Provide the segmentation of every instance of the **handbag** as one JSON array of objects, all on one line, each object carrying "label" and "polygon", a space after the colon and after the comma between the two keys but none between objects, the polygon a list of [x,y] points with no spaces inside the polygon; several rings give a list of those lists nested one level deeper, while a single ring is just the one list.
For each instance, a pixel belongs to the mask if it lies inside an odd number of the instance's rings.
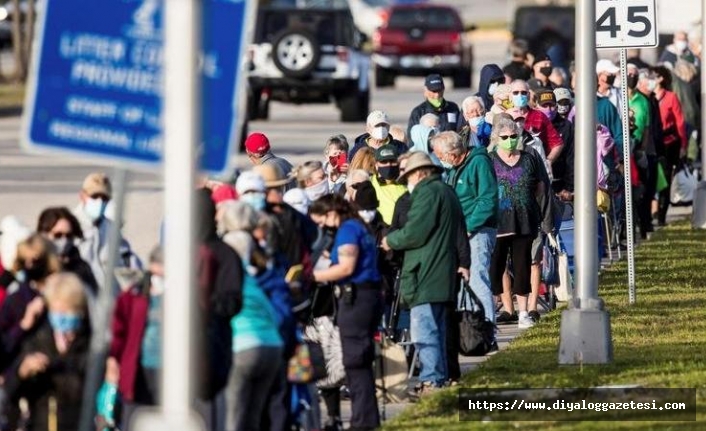
[{"label": "handbag", "polygon": [[558,258],[558,268],[559,282],[557,286],[555,286],[555,294],[558,302],[568,302],[573,296],[573,278],[569,266],[568,255],[565,248],[558,242],[558,238],[552,238],[557,242]]},{"label": "handbag", "polygon": [[673,205],[691,205],[698,183],[696,172],[691,172],[686,164],[681,161],[672,181],[670,192],[670,200]]},{"label": "handbag", "polygon": [[[542,279],[546,285],[555,285],[559,283],[558,260],[558,251],[556,247],[552,246],[552,239],[549,238],[553,234],[548,234],[543,241],[543,249],[542,260],[541,275]],[[556,244],[555,240],[553,244]]]},{"label": "handbag", "polygon": [[297,329],[297,344],[293,355],[289,360],[287,370],[287,378],[290,383],[299,383],[306,384],[326,376],[326,372],[324,355],[320,345],[316,343],[304,341],[301,332]]},{"label": "handbag", "polygon": [[[459,328],[459,353],[464,356],[483,356],[487,354],[493,346],[495,339],[495,325],[485,318],[485,311],[480,301],[465,280],[461,280],[462,288],[461,308],[456,311]],[[470,307],[466,308],[467,298],[470,298]]]}]

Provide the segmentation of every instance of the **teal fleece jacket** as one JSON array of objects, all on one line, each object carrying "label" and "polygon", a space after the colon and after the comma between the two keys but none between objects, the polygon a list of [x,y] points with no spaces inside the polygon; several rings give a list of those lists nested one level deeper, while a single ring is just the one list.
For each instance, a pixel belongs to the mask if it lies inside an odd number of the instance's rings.
[{"label": "teal fleece jacket", "polygon": [[455,191],[459,199],[464,215],[467,231],[471,234],[475,234],[482,228],[497,228],[498,200],[498,189],[496,175],[486,148],[482,147],[475,147],[467,155],[463,162],[449,171],[447,177],[447,182]]}]

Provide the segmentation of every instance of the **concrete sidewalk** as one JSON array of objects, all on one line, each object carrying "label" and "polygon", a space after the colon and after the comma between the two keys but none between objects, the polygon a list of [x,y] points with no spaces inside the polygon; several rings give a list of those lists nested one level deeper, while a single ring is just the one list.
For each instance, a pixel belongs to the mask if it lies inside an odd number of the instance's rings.
[{"label": "concrete sidewalk", "polygon": [[[464,374],[474,369],[480,364],[504,349],[518,336],[527,329],[519,329],[516,324],[506,324],[504,325],[498,325],[498,351],[483,357],[469,357],[459,356],[459,361],[463,375]],[[412,405],[414,403],[409,402],[405,403],[386,403],[383,409],[381,402],[379,405],[381,416],[384,412],[383,420],[388,420],[393,418]],[[670,207],[667,219],[667,223],[671,223],[675,221],[689,217],[692,211],[691,207]],[[344,423],[344,428],[349,425],[351,411],[350,408],[350,401],[344,400],[341,407],[342,418]],[[604,258],[600,267],[605,268],[612,265],[608,258]],[[326,408],[322,401],[320,406],[320,410],[322,414],[322,419],[326,419]],[[540,314],[545,314],[547,310],[543,310],[539,307]],[[627,253],[622,251],[622,259],[626,258]],[[559,303],[558,308],[564,307],[566,303]],[[613,263],[617,261],[617,255],[614,255]],[[639,247],[639,234],[636,239],[637,244]],[[655,230],[660,229],[659,227],[655,226]]]}]

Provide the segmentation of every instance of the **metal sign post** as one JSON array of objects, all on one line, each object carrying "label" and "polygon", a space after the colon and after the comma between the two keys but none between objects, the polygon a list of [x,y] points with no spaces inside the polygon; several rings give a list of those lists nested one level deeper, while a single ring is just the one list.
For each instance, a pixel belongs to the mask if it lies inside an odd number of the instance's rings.
[{"label": "metal sign post", "polygon": [[576,95],[577,100],[575,173],[576,177],[575,209],[576,229],[576,276],[577,296],[573,297],[567,310],[562,312],[558,358],[559,364],[600,364],[612,361],[612,342],[610,328],[610,319],[602,301],[598,296],[598,264],[596,182],[597,174],[595,164],[584,161],[596,159],[596,82],[595,78],[596,14],[595,0],[577,2],[576,12],[577,68],[578,73]]},{"label": "metal sign post", "polygon": [[629,302],[632,306],[635,302],[635,258],[633,206],[631,176],[632,167],[630,161],[631,150],[630,145],[631,138],[629,124],[629,105],[627,83],[627,53],[626,49],[620,49],[620,56],[621,98],[622,99],[621,110],[623,133],[623,163],[624,169],[623,173],[624,181],[625,210],[627,245],[628,275]]},{"label": "metal sign post", "polygon": [[[706,112],[702,108],[701,117],[701,128],[699,137],[701,144],[701,169],[702,175],[695,194],[694,198],[692,216],[692,227],[695,229],[706,229]],[[702,72],[700,77],[701,81],[701,106],[703,107],[706,102],[706,74],[704,70],[704,62],[706,51],[706,6],[702,1],[701,36],[701,64]]]}]

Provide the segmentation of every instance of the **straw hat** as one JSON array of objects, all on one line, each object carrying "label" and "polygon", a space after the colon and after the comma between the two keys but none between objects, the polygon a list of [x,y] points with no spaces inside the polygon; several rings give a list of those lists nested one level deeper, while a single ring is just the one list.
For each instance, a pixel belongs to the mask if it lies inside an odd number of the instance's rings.
[{"label": "straw hat", "polygon": [[412,153],[408,158],[404,173],[399,176],[398,181],[406,181],[406,177],[413,172],[419,169],[424,168],[430,168],[434,170],[438,173],[443,172],[443,168],[433,163],[429,155],[421,151],[417,151]]},{"label": "straw hat", "polygon": [[283,175],[278,167],[274,165],[270,164],[261,164],[253,166],[252,171],[260,175],[263,179],[267,188],[271,188],[278,187],[285,185],[293,181],[293,178],[288,178]]}]

